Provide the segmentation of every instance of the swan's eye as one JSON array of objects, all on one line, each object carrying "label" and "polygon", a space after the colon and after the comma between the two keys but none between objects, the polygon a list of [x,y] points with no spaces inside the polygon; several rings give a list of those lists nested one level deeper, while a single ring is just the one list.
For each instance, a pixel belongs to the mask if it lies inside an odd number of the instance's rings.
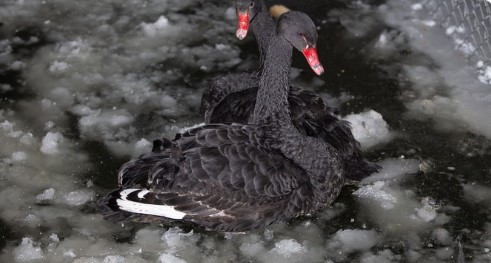
[{"label": "swan's eye", "polygon": [[299,33],[299,35],[301,38],[305,38],[305,35],[303,33]]},{"label": "swan's eye", "polygon": [[251,2],[250,4],[250,8],[254,7],[254,2]]}]

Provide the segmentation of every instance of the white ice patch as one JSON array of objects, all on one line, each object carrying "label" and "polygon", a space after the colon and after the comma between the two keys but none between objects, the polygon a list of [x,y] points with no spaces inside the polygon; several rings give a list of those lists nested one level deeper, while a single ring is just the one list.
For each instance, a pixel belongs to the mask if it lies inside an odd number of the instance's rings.
[{"label": "white ice patch", "polygon": [[17,162],[21,162],[26,160],[28,156],[26,152],[20,151],[12,153],[12,161]]},{"label": "white ice patch", "polygon": [[152,148],[152,143],[147,140],[143,138],[141,139],[135,143],[134,148],[134,154],[131,154],[134,156],[141,155],[141,154],[149,152]]},{"label": "white ice patch", "polygon": [[436,244],[443,245],[451,245],[453,241],[453,240],[448,230],[447,230],[443,228],[437,228],[433,229],[431,236],[435,241]]},{"label": "white ice patch", "polygon": [[165,30],[169,25],[169,21],[165,16],[161,16],[153,23],[142,23],[142,27],[145,34],[146,35],[152,37],[156,36],[157,35],[159,31]]},{"label": "white ice patch", "polygon": [[127,197],[130,194],[136,191],[140,191],[140,189],[125,189],[120,192],[121,198],[116,201],[118,205],[121,210],[130,212],[135,213],[143,214],[160,216],[173,219],[182,219],[186,214],[182,212],[175,210],[173,206],[160,205],[150,204],[141,203],[128,200]]},{"label": "white ice patch", "polygon": [[185,233],[178,227],[169,228],[162,236],[160,240],[164,241],[167,246],[166,252],[175,253],[180,251],[184,251],[189,248],[188,245],[198,241],[198,237],[193,234],[195,233],[191,230],[189,233]]},{"label": "white ice patch", "polygon": [[357,140],[360,142],[363,148],[369,148],[378,144],[387,142],[392,139],[392,135],[389,131],[388,125],[383,118],[381,114],[373,110],[370,110],[362,113],[347,115],[343,119],[350,122],[352,126],[352,131],[355,138]]},{"label": "white ice patch", "polygon": [[42,153],[50,155],[55,155],[59,153],[60,152],[59,145],[63,143],[64,139],[63,135],[59,132],[48,132],[42,140],[42,144],[40,149]]},{"label": "white ice patch", "polygon": [[478,69],[478,74],[479,74],[478,78],[481,83],[487,84],[491,84],[491,66],[485,65],[484,65],[483,61],[479,61],[477,65]]},{"label": "white ice patch", "polygon": [[395,206],[395,204],[398,200],[398,195],[392,191],[389,187],[386,187],[386,183],[382,181],[378,181],[370,185],[366,185],[360,188],[352,194],[360,198],[364,198],[371,199],[377,202],[385,209],[393,209]]},{"label": "white ice patch", "polygon": [[55,61],[50,65],[49,70],[50,72],[54,73],[63,72],[68,69],[69,65],[66,62],[62,61]]},{"label": "white ice patch", "polygon": [[103,263],[125,263],[126,261],[124,257],[123,256],[115,255],[110,255],[105,257]]},{"label": "white ice patch", "polygon": [[415,160],[401,159],[389,159],[379,163],[384,168],[379,172],[361,181],[362,186],[352,194],[370,211],[370,215],[379,226],[387,232],[404,233],[408,231],[418,231],[423,230],[429,226],[428,222],[435,224],[440,224],[448,220],[444,214],[441,215],[436,212],[436,207],[432,205],[430,198],[424,198],[420,201],[418,201],[414,192],[410,190],[406,190],[401,188],[398,183],[403,181],[411,174],[413,174],[419,170],[419,161]]},{"label": "white ice patch", "polygon": [[391,250],[387,249],[386,249],[382,251],[381,251],[376,254],[374,254],[371,252],[364,253],[361,257],[361,259],[360,263],[392,263],[401,262],[401,256],[399,255],[394,255],[394,254]]},{"label": "white ice patch", "polygon": [[382,168],[379,172],[375,173],[368,177],[362,180],[363,184],[367,183],[371,183],[379,181],[397,182],[403,179],[406,175],[417,172],[420,168],[420,161],[414,159],[390,158],[382,161],[378,163]]},{"label": "white ice patch", "polygon": [[291,239],[285,239],[275,243],[275,247],[271,250],[271,252],[282,256],[287,258],[295,254],[302,254],[306,252],[304,247],[295,240]]},{"label": "white ice patch", "polygon": [[426,223],[430,222],[436,218],[437,216],[436,207],[430,204],[429,202],[430,198],[426,197],[421,200],[422,207],[418,208],[415,209],[415,215],[413,215],[413,218],[418,218],[424,222]]},{"label": "white ice patch", "polygon": [[436,120],[436,128],[453,131],[457,128],[470,131],[491,138],[491,94],[486,83],[486,74],[482,67],[480,73],[476,75],[475,68],[467,64],[465,56],[472,54],[476,51],[476,47],[465,39],[470,29],[460,25],[449,26],[444,30],[437,26],[429,27],[422,25],[420,16],[432,12],[431,8],[417,12],[408,12],[411,8],[411,3],[397,0],[390,0],[378,12],[388,25],[395,28],[404,35],[412,51],[416,56],[407,56],[406,61],[401,62],[405,64],[426,67],[428,72],[436,76],[435,81],[426,92],[420,80],[425,78],[412,77],[410,81],[418,94],[411,94],[413,100],[407,103],[410,115],[416,118],[425,118],[430,117]]},{"label": "white ice patch", "polygon": [[51,188],[44,190],[43,193],[40,194],[36,196],[36,202],[48,202],[52,200],[53,200],[55,193],[55,189]]},{"label": "white ice patch", "polygon": [[423,7],[421,3],[416,3],[412,5],[411,4],[411,9],[414,10],[421,10]]},{"label": "white ice patch", "polygon": [[164,253],[159,256],[158,261],[160,263],[186,263],[188,262],[171,254],[165,253]]},{"label": "white ice patch", "polygon": [[41,248],[35,244],[31,238],[30,237],[26,237],[22,239],[22,243],[17,247],[14,250],[14,255],[17,262],[28,262],[42,259],[44,258],[44,254]]},{"label": "white ice patch", "polygon": [[333,239],[334,240],[340,242],[342,249],[348,251],[360,251],[367,250],[375,246],[378,240],[377,233],[373,230],[346,229],[348,230],[341,230],[337,231]]},{"label": "white ice patch", "polygon": [[82,189],[74,191],[68,193],[63,196],[63,202],[71,206],[78,206],[83,205],[94,198],[94,192],[90,190],[85,189]]}]

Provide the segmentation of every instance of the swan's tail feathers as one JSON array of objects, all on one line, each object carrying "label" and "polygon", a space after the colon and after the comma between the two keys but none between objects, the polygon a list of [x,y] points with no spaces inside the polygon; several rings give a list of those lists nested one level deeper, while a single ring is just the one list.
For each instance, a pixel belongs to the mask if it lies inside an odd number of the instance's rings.
[{"label": "swan's tail feathers", "polygon": [[361,159],[361,160],[358,159],[356,160],[347,161],[345,167],[345,177],[348,179],[352,180],[359,181],[369,176],[374,173],[379,171],[382,167],[378,165],[365,159]]},{"label": "swan's tail feathers", "polygon": [[179,220],[185,217],[187,213],[175,209],[176,204],[180,203],[179,196],[175,194],[156,194],[146,189],[138,189],[119,189],[112,192],[99,200],[96,207],[105,219],[113,222],[126,221],[146,222],[159,221]]}]

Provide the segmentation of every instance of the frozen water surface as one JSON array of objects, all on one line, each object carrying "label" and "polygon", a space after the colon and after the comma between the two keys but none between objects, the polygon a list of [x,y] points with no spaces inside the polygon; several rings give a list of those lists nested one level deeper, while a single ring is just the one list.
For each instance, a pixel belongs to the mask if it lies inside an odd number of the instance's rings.
[{"label": "frozen water surface", "polygon": [[150,150],[153,138],[170,137],[184,128],[202,124],[198,112],[201,93],[208,79],[218,74],[252,69],[257,61],[257,52],[252,38],[240,43],[234,36],[235,16],[232,1],[153,0],[145,1],[66,1],[58,0],[36,1],[5,0],[0,3],[0,220],[0,262],[285,262],[465,262],[491,262],[491,168],[491,86],[491,66],[488,61],[478,61],[471,66],[463,55],[477,48],[464,41],[464,27],[443,28],[425,15],[428,11],[424,1],[389,0],[385,1],[285,1],[290,7],[309,12],[319,27],[319,53],[327,71],[320,79],[312,74],[299,54],[294,57],[293,81],[317,91],[350,122],[368,157],[384,167],[381,171],[355,185],[347,185],[332,206],[317,214],[245,233],[210,233],[188,225],[140,225],[107,223],[94,209],[95,200],[116,186],[116,173],[119,166],[131,157]]}]

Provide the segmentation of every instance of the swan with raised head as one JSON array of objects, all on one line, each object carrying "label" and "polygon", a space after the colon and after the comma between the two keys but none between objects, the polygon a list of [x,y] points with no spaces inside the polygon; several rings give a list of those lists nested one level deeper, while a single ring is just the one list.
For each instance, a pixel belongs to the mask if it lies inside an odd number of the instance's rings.
[{"label": "swan with raised head", "polygon": [[[313,21],[302,12],[290,12],[282,15],[277,22],[275,33],[271,36],[265,59],[264,67],[259,82],[258,98],[254,109],[253,124],[212,124],[192,129],[177,135],[173,141],[163,140],[154,146],[153,151],[130,161],[122,166],[118,175],[119,187],[98,201],[97,208],[109,220],[128,220],[144,222],[177,220],[196,224],[211,230],[230,231],[243,231],[262,227],[278,221],[283,221],[299,216],[316,212],[334,202],[344,183],[344,165],[339,151],[321,139],[303,135],[292,125],[288,104],[289,75],[293,48],[301,51],[316,45],[317,35]],[[320,67],[320,62],[314,61],[314,65]]]},{"label": "swan with raised head", "polygon": [[[231,122],[247,124],[252,122],[253,112],[257,97],[260,77],[263,71],[269,40],[274,33],[275,25],[274,19],[270,16],[265,5],[262,0],[236,0],[236,9],[238,20],[236,35],[239,39],[243,39],[250,30],[254,33],[259,49],[260,56],[258,69],[251,73],[243,73],[231,74],[214,79],[209,87],[204,91],[202,99],[201,110],[205,118],[205,123],[224,123]],[[300,132],[306,135],[320,138],[327,142],[340,151],[345,163],[346,177],[353,180],[359,180],[368,176],[379,169],[379,166],[364,159],[359,142],[354,138],[349,123],[338,118],[335,114],[336,110],[328,107],[320,96],[311,91],[294,86],[290,86],[288,92],[288,104],[293,124]],[[317,64],[317,53],[314,45],[301,51],[315,73],[322,74],[323,68]]]}]

